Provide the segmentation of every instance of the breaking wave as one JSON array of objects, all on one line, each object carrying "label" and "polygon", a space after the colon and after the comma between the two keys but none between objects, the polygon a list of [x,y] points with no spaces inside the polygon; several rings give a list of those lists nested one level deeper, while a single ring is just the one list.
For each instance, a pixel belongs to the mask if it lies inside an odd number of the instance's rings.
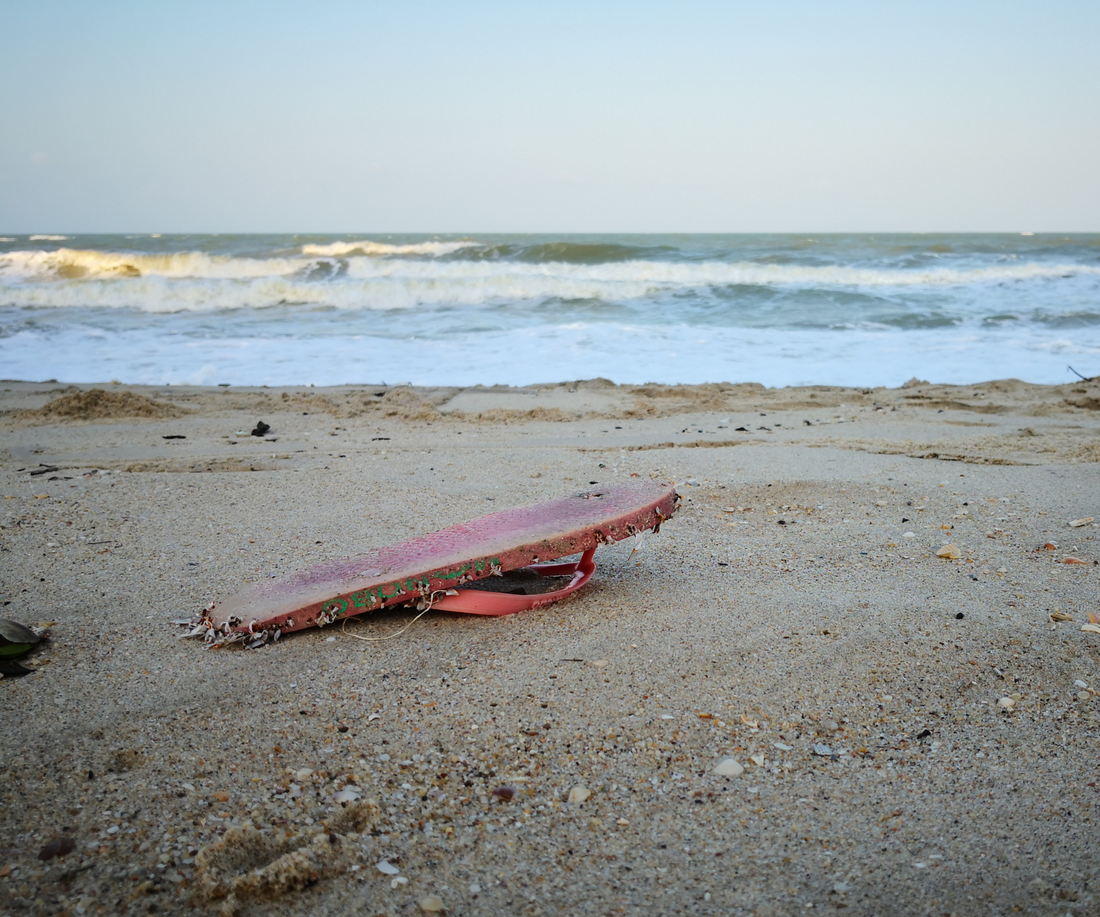
[{"label": "breaking wave", "polygon": [[846,236],[534,235],[379,235],[375,238],[329,235],[89,235],[32,242],[22,234],[0,240],[0,359],[7,377],[261,383],[401,378],[432,384],[512,383],[602,375],[620,381],[715,381],[898,383],[906,378],[975,379],[1011,374],[1037,382],[1065,378],[1067,361],[1090,375],[1100,368],[1100,235]]},{"label": "breaking wave", "polygon": [[[943,292],[987,297],[998,289],[1056,282],[1083,283],[1095,298],[1100,266],[1077,263],[1012,263],[968,268],[866,268],[850,265],[811,265],[716,261],[610,260],[612,245],[592,246],[594,263],[578,263],[574,243],[556,243],[526,248],[529,255],[521,260],[438,258],[478,243],[438,242],[403,245],[357,242],[301,247],[312,255],[247,257],[190,251],[173,253],[134,253],[65,248],[0,253],[0,305],[131,307],[150,312],[195,311],[301,304],[349,309],[400,309],[423,305],[488,305],[496,303],[589,300],[620,303],[650,297],[701,295],[727,300],[760,291],[811,290],[859,292],[882,296]],[[380,252],[403,253],[405,257],[377,257]],[[569,255],[575,260],[552,260],[554,254]],[[431,252],[431,258],[408,257]]]},{"label": "breaking wave", "polygon": [[61,248],[54,251],[18,251],[0,254],[0,281],[71,281],[85,279],[159,277],[172,278],[251,279],[285,275],[304,268],[308,263],[302,259],[270,258],[246,258],[210,255],[202,252],[144,254]]},{"label": "breaking wave", "polygon": [[466,248],[475,247],[479,244],[473,241],[429,242],[406,244],[390,244],[364,240],[351,242],[336,242],[328,244],[304,244],[301,250],[304,255],[339,257],[354,255],[370,256],[415,255],[441,256],[450,254]]}]

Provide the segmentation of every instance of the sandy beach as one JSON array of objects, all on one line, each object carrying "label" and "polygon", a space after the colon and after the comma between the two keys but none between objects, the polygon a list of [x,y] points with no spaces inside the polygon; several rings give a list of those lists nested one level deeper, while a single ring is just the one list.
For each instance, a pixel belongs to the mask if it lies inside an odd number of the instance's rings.
[{"label": "sandy beach", "polygon": [[[1100,909],[1100,776],[1100,631],[1083,629],[1100,610],[1100,380],[1051,387],[1008,381],[953,387],[914,380],[901,388],[621,385],[598,380],[523,388],[260,388],[0,382],[0,615],[50,633],[22,663],[32,674],[0,678],[0,914],[605,914],[780,915],[841,908],[847,914],[1091,914]],[[258,651],[205,650],[176,623],[250,583],[415,536],[493,511],[635,477],[674,481],[684,504],[659,535],[600,549],[594,581],[563,603],[496,620],[433,611],[397,635],[413,614],[395,610],[292,636]]]}]

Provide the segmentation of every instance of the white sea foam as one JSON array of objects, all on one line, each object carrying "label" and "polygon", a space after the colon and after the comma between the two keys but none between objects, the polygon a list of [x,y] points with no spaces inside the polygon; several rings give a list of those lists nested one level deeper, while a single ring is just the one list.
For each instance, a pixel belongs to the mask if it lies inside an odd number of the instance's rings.
[{"label": "white sea foam", "polygon": [[408,244],[390,244],[363,240],[350,242],[336,242],[328,244],[307,244],[302,246],[302,253],[306,255],[337,257],[359,254],[365,256],[408,255],[424,255],[439,256],[449,254],[479,244],[473,241],[427,242]]},{"label": "white sea foam", "polygon": [[545,300],[549,298],[578,299],[638,299],[655,288],[651,283],[603,283],[542,278],[518,278],[506,275],[453,279],[446,283],[436,278],[386,277],[321,283],[276,277],[248,280],[231,279],[175,280],[152,276],[131,279],[91,280],[50,284],[32,283],[0,287],[0,306],[136,308],[149,313],[162,313],[268,307],[287,304],[330,307],[349,310],[406,310],[421,306],[448,305],[474,307],[505,301]]},{"label": "white sea foam", "polygon": [[64,235],[36,234],[29,237],[29,241],[64,241],[68,239],[68,237]]},{"label": "white sea foam", "polygon": [[[645,326],[575,322],[566,325],[481,332],[462,339],[376,338],[365,335],[277,336],[239,334],[191,339],[148,327],[91,337],[83,327],[71,326],[57,333],[32,328],[0,340],[0,363],[10,378],[80,381],[114,377],[137,383],[319,384],[406,382],[425,385],[524,384],[600,376],[622,383],[644,383],[659,369],[661,382],[753,381],[768,384],[898,385],[913,376],[963,383],[1003,377],[1011,366],[1011,375],[1039,382],[1064,381],[1065,352],[1054,339],[1038,341],[1032,331],[984,335],[944,335],[935,331],[900,332],[817,332],[768,329],[701,328],[683,325]],[[1096,342],[1075,352],[1100,356]],[[468,360],[469,346],[476,346],[478,360]]]},{"label": "white sea foam", "polygon": [[574,284],[641,284],[644,293],[657,285],[670,288],[685,287],[755,285],[761,286],[804,285],[833,287],[946,286],[1001,283],[1085,275],[1100,277],[1100,267],[1090,265],[1029,263],[967,269],[927,269],[923,270],[869,269],[839,266],[780,265],[715,261],[692,263],[638,260],[596,264],[461,261],[437,263],[397,260],[385,261],[363,258],[348,259],[348,276],[363,278],[387,277],[440,282],[466,282],[477,279],[491,285],[506,277],[510,283],[541,285],[551,283]]},{"label": "white sea foam", "polygon": [[0,237],[0,242],[12,242],[17,241],[16,237]]}]

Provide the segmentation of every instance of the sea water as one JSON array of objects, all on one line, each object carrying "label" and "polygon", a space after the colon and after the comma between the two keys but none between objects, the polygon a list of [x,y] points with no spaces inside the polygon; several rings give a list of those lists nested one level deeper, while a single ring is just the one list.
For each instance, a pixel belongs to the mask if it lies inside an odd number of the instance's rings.
[{"label": "sea water", "polygon": [[913,377],[956,384],[1011,377],[1044,384],[1071,381],[1069,366],[1086,375],[1100,374],[1100,235],[1031,234],[914,235],[347,235],[10,235],[0,238],[0,376],[10,379],[147,383],[513,385],[604,377],[620,383],[760,382],[769,385],[898,385]]}]

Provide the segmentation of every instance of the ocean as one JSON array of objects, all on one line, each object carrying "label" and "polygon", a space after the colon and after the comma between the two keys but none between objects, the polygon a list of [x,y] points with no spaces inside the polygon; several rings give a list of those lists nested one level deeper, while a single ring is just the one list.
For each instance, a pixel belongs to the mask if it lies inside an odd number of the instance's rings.
[{"label": "ocean", "polygon": [[0,238],[0,375],[7,379],[164,384],[317,384],[520,385],[604,377],[619,383],[759,382],[769,386],[804,385],[896,386],[915,376],[933,382],[970,383],[1008,377],[1049,384],[1100,373],[1100,235],[1033,234],[673,235],[211,235],[9,235]]}]

